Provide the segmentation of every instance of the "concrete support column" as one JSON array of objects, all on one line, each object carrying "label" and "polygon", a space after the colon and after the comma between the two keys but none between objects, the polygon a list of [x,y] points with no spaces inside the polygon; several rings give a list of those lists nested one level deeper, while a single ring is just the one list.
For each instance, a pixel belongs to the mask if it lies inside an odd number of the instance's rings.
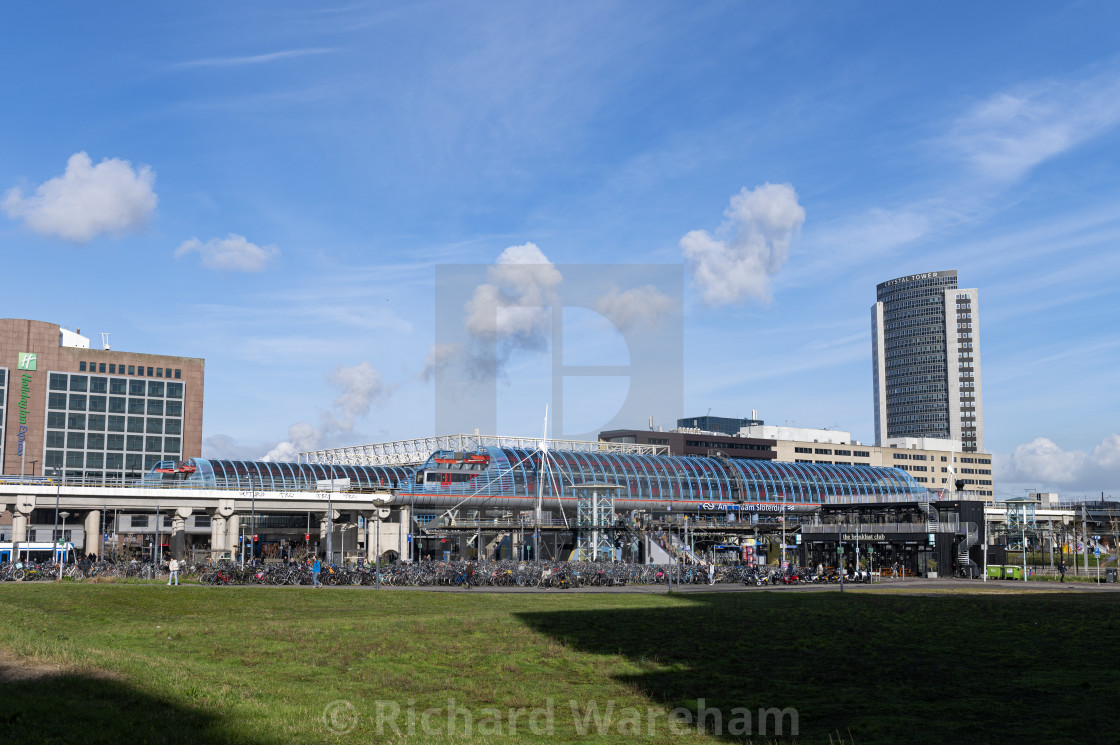
[{"label": "concrete support column", "polygon": [[[398,533],[398,554],[400,558],[406,560],[411,559],[412,546],[408,541],[408,535],[414,533],[414,527],[411,522],[412,518],[411,511],[407,505],[395,508],[398,512],[400,529]],[[413,534],[413,541],[417,537]]]},{"label": "concrete support column", "polygon": [[12,537],[13,543],[23,543],[27,541],[28,515],[17,510],[13,512],[13,533]]},{"label": "concrete support column", "polygon": [[29,517],[35,508],[35,497],[28,495],[18,495],[12,512],[13,518],[13,534],[12,538],[13,546],[11,561],[19,561],[20,544],[27,542]]},{"label": "concrete support column", "polygon": [[186,542],[185,533],[186,519],[191,515],[192,509],[188,507],[180,507],[175,510],[172,516],[172,523],[170,541],[170,549],[172,557],[176,559],[184,559],[186,554]]},{"label": "concrete support column", "polygon": [[94,554],[99,557],[102,555],[101,514],[100,510],[90,510],[85,517],[84,526],[84,543],[83,552],[85,555]]},{"label": "concrete support column", "polygon": [[232,514],[226,518],[226,544],[227,550],[231,552],[231,557],[236,559],[240,557],[240,547],[238,539],[240,532],[240,516],[236,514]]},{"label": "concrete support column", "polygon": [[225,543],[226,518],[216,513],[211,517],[211,552],[213,556],[225,550],[226,550]]},{"label": "concrete support column", "polygon": [[[329,563],[334,557],[326,555],[328,540],[328,517],[327,513],[322,513],[320,520],[318,553]],[[338,537],[338,518],[339,514],[336,510],[333,520],[333,528],[334,534],[331,538],[331,552],[338,551],[340,547]]]}]

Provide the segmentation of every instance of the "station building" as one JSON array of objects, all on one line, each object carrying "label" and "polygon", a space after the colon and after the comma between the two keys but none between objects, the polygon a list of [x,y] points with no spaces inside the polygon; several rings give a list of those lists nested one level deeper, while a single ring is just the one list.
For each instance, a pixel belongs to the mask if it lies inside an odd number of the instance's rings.
[{"label": "station building", "polygon": [[930,437],[893,438],[883,445],[866,445],[854,439],[848,431],[770,425],[754,420],[735,435],[686,427],[667,432],[648,430],[613,430],[600,432],[599,438],[602,442],[666,446],[671,455],[706,456],[809,464],[884,467],[898,468],[908,473],[918,483],[941,497],[950,492],[965,500],[992,501],[994,492],[991,454],[964,450],[959,441]]}]

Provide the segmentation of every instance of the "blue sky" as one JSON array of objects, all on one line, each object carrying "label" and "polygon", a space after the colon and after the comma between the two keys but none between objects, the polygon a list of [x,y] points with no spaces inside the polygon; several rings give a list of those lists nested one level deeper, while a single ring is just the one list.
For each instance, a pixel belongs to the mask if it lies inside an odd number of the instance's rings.
[{"label": "blue sky", "polygon": [[[683,394],[666,396],[655,424],[667,425],[678,398],[682,416],[711,412],[849,430],[865,443],[873,438],[869,316],[876,282],[911,273],[956,268],[963,287],[979,287],[986,445],[996,456],[999,496],[1036,486],[1072,495],[1120,492],[1120,296],[1120,209],[1120,9],[1111,3],[885,5],[881,3],[429,3],[325,4],[259,3],[13,5],[0,26],[0,244],[8,290],[5,315],[54,321],[92,336],[110,330],[115,349],[206,357],[205,454],[248,456],[432,434],[435,418],[432,369],[449,349],[434,348],[436,315],[468,312],[443,306],[434,285],[436,265],[525,261],[678,265],[683,270]],[[500,372],[498,424],[506,434],[535,434],[551,391],[547,339],[536,318],[524,317],[490,332],[509,345]],[[609,382],[565,399],[565,421],[594,428],[597,412],[616,409],[624,390]],[[490,283],[497,297],[524,304],[547,297],[553,285],[506,276]],[[575,324],[578,340],[610,357],[621,340]]]}]

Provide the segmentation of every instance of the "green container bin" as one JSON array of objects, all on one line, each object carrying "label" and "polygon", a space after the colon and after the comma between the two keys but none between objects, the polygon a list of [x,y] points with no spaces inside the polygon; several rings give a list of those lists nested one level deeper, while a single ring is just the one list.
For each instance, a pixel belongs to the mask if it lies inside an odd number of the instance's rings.
[{"label": "green container bin", "polygon": [[1023,571],[1021,566],[1004,565],[1004,571],[1003,578],[1006,579],[1023,580]]},{"label": "green container bin", "polygon": [[1001,565],[988,565],[987,570],[987,574],[988,578],[997,579],[1003,579],[1003,571],[1004,567]]}]

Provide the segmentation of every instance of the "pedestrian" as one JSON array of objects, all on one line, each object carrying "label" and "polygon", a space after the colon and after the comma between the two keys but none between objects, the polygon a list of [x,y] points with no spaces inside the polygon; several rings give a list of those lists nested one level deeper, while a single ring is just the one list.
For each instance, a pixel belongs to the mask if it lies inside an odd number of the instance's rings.
[{"label": "pedestrian", "polygon": [[313,587],[319,588],[323,587],[320,581],[320,577],[322,566],[317,556],[312,563],[311,568],[313,583]]},{"label": "pedestrian", "polygon": [[179,577],[180,563],[177,559],[172,558],[169,563],[169,569],[170,573],[167,585],[170,586],[174,583],[175,586],[179,586]]},{"label": "pedestrian", "polygon": [[708,563],[707,571],[708,569],[708,585],[715,585],[715,567],[714,560]]},{"label": "pedestrian", "polygon": [[1067,569],[1063,559],[1061,559],[1058,568],[1061,577],[1060,582],[1064,583],[1065,576]]}]

